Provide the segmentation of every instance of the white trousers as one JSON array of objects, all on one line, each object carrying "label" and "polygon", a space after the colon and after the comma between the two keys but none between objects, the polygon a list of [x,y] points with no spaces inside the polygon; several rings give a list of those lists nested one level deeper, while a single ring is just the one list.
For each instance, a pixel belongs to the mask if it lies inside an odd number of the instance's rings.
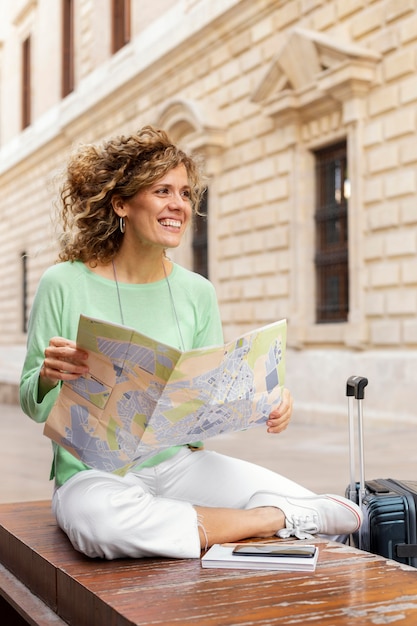
[{"label": "white trousers", "polygon": [[193,505],[244,509],[251,497],[258,491],[270,491],[278,494],[298,496],[313,495],[311,491],[284,477],[263,467],[211,451],[201,450],[193,451],[185,447],[173,457],[155,466],[128,473],[123,477],[93,469],[77,473],[54,493],[52,505],[58,524],[67,535],[75,548],[88,556],[106,558],[160,556],[175,558],[196,558],[200,556],[199,524],[204,525],[204,520],[198,520],[196,511]]}]

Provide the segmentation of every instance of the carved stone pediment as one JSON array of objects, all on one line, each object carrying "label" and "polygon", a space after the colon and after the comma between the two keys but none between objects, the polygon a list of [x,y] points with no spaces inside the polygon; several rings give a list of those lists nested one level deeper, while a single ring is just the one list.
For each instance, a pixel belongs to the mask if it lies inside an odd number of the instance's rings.
[{"label": "carved stone pediment", "polygon": [[334,108],[336,104],[366,94],[376,78],[376,67],[380,59],[380,55],[363,47],[343,42],[327,35],[303,28],[295,28],[289,34],[251,98],[253,102],[261,105],[267,114],[273,117],[293,115],[300,115],[304,120],[314,117],[320,112]]}]

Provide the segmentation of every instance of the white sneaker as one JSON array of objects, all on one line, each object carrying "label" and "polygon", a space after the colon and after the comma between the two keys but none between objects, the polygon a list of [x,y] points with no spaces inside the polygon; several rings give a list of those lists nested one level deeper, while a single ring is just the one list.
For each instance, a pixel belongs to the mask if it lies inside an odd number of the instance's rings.
[{"label": "white sneaker", "polygon": [[246,508],[254,508],[260,506],[273,506],[282,510],[285,516],[286,527],[278,531],[277,535],[282,538],[294,536],[300,539],[311,539],[314,534],[335,535],[352,534],[359,529],[363,517],[360,508],[353,502],[341,496],[330,494],[300,497],[284,496],[269,492],[257,492],[250,500]]}]

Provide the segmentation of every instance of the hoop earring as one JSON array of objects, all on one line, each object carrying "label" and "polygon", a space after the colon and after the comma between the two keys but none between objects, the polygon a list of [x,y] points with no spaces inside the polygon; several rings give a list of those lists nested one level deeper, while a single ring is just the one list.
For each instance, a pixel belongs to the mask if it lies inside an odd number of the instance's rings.
[{"label": "hoop earring", "polygon": [[119,220],[119,225],[120,231],[123,235],[125,232],[125,221],[124,217],[120,217]]}]

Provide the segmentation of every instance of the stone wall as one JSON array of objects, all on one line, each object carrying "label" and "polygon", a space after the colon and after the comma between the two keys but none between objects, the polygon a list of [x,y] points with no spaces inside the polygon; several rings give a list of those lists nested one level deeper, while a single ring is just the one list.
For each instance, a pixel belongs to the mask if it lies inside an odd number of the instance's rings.
[{"label": "stone wall", "polygon": [[[97,140],[153,122],[166,128],[178,141],[203,155],[210,181],[209,274],[217,289],[226,339],[282,317],[288,318],[289,382],[305,415],[326,413],[325,387],[335,390],[331,409],[343,415],[344,375],[373,373],[369,386],[374,414],[397,415],[398,393],[402,396],[401,413],[417,420],[414,381],[399,374],[414,365],[417,345],[417,143],[416,0],[196,0],[164,2],[164,11],[148,8],[143,22],[133,8],[131,43],[112,56],[109,50],[109,14],[93,0],[76,1],[76,90],[63,101],[59,96],[59,36],[43,36],[48,20],[48,33],[59,30],[59,11],[55,0],[39,0],[2,8],[0,64],[1,97],[0,160],[1,222],[0,241],[2,297],[0,301],[0,345],[24,345],[22,298],[22,252],[27,254],[29,308],[42,270],[55,259],[53,206],[57,195],[59,173],[73,144]],[[350,309],[347,324],[316,324],[314,272],[314,151],[342,139],[347,140],[351,188],[349,209]],[[22,133],[19,127],[19,58],[21,38],[30,32],[33,37],[33,124]],[[190,265],[190,240],[171,257],[186,265]],[[399,392],[386,393],[387,367]],[[401,356],[397,379],[392,366]],[[320,366],[329,359],[333,367]]]}]

